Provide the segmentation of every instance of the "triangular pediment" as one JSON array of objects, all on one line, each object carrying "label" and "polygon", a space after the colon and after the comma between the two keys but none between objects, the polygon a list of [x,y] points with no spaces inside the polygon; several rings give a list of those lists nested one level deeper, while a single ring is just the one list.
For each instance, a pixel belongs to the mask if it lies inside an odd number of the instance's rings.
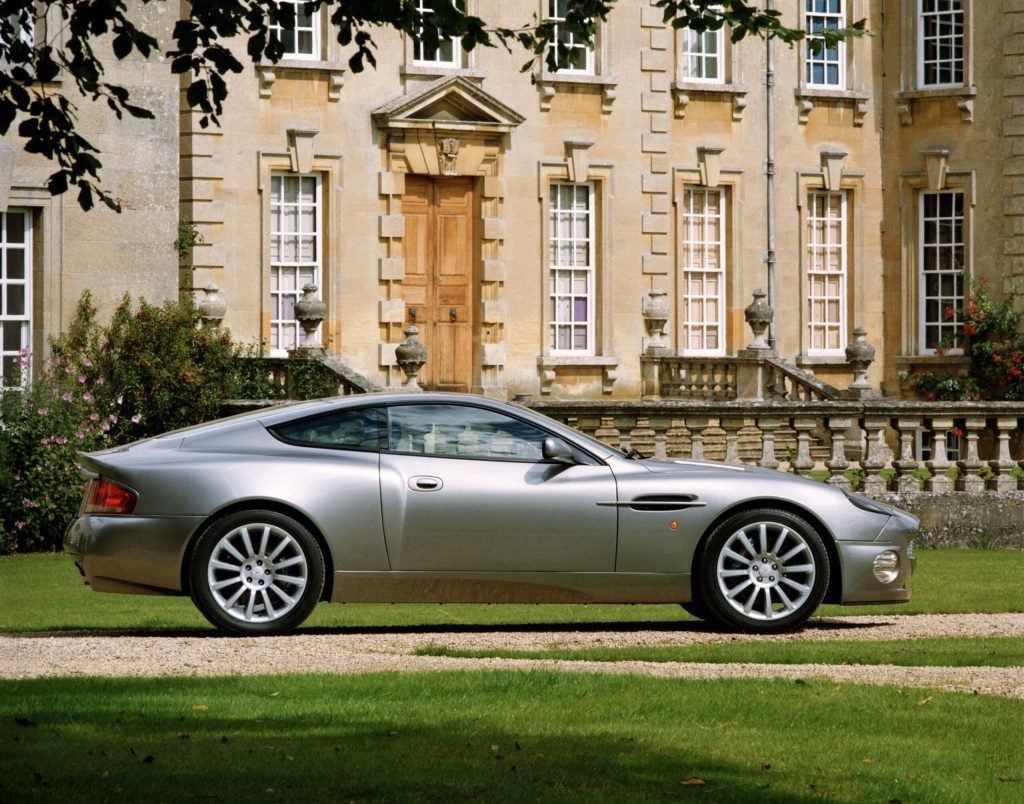
[{"label": "triangular pediment", "polygon": [[509,132],[526,119],[462,75],[441,79],[386,103],[373,112],[373,120],[382,129],[416,129],[473,130],[484,132]]}]

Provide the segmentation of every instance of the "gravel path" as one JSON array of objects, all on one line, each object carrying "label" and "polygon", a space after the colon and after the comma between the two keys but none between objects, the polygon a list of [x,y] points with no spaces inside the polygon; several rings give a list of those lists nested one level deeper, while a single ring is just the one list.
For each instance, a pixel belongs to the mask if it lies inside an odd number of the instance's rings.
[{"label": "gravel path", "polygon": [[412,655],[417,648],[443,646],[456,649],[506,649],[521,650],[559,648],[698,645],[747,641],[884,640],[965,636],[1024,636],[1024,614],[866,616],[814,619],[798,633],[767,637],[717,633],[689,620],[669,629],[663,624],[614,624],[500,628],[466,627],[458,629],[424,628],[339,629],[273,638],[223,638],[211,632],[124,635],[120,633],[0,635],[0,679],[54,676],[206,676],[314,672],[347,673],[444,670],[543,669],[705,679],[730,677],[821,678],[841,682],[922,687],[1024,698],[1024,668],[964,667],[960,668],[847,665],[803,665],[561,661],[543,660],[469,659]]}]

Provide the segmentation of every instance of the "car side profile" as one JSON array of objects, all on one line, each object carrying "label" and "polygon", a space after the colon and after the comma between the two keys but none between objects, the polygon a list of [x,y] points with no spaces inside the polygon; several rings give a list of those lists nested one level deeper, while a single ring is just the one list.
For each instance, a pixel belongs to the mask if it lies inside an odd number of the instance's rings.
[{"label": "car side profile", "polygon": [[917,518],[856,494],[792,475],[742,465],[646,457],[622,452],[523,407],[467,394],[366,394],[293,404],[232,417],[79,458],[89,482],[79,516],[66,533],[65,546],[90,586],[100,592],[187,595],[215,627],[233,634],[281,634],[300,626],[318,602],[545,602],[679,603],[692,613],[725,628],[768,634],[799,628],[822,602],[856,604],[908,601]]}]

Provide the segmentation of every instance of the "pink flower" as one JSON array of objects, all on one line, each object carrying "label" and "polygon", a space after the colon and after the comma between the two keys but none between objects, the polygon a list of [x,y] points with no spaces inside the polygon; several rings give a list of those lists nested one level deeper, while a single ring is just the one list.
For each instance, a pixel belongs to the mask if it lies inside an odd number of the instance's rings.
[{"label": "pink flower", "polygon": [[139,423],[141,419],[141,415],[140,414],[136,414],[131,417],[131,421],[134,423]]},{"label": "pink flower", "polygon": [[78,383],[83,384],[87,381],[87,377],[84,375],[79,375],[78,378]]},{"label": "pink flower", "polygon": [[71,402],[73,398],[72,394],[69,392],[63,394],[61,398],[65,402]]},{"label": "pink flower", "polygon": [[27,525],[24,521],[17,521],[15,524],[16,529],[21,530]]},{"label": "pink flower", "polygon": [[92,367],[93,365],[92,361],[90,359],[86,358],[84,361],[84,365],[87,367]]},{"label": "pink flower", "polygon": [[86,392],[83,396],[83,400],[86,402],[91,402],[93,399],[92,393]]},{"label": "pink flower", "polygon": [[44,407],[41,407],[37,409],[37,414],[41,416],[45,416],[48,415],[48,409]]},{"label": "pink flower", "polygon": [[109,414],[109,419],[112,424],[116,424],[118,420],[118,416],[115,414]]},{"label": "pink flower", "polygon": [[95,384],[101,386],[105,383],[104,378],[100,377],[95,380]]},{"label": "pink flower", "polygon": [[94,412],[89,415],[89,419],[92,421],[97,421],[99,418],[99,414]]}]

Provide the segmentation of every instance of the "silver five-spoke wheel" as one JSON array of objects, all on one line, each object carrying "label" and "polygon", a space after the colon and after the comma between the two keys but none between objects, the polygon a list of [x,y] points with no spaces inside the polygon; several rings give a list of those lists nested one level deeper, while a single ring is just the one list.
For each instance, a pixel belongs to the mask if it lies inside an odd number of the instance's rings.
[{"label": "silver five-spoke wheel", "polygon": [[323,559],[319,548],[309,531],[291,518],[269,511],[254,511],[230,516],[214,524],[199,540],[192,561],[192,596],[202,613],[220,628],[237,633],[281,633],[295,627],[305,619],[319,598],[324,579]]},{"label": "silver five-spoke wheel", "polygon": [[819,536],[807,522],[787,512],[771,510],[758,510],[737,515],[723,523],[712,535],[704,552],[706,559],[702,574],[707,603],[721,621],[743,630],[770,633],[792,629],[803,623],[819,605],[827,586],[829,568],[827,554]]}]

